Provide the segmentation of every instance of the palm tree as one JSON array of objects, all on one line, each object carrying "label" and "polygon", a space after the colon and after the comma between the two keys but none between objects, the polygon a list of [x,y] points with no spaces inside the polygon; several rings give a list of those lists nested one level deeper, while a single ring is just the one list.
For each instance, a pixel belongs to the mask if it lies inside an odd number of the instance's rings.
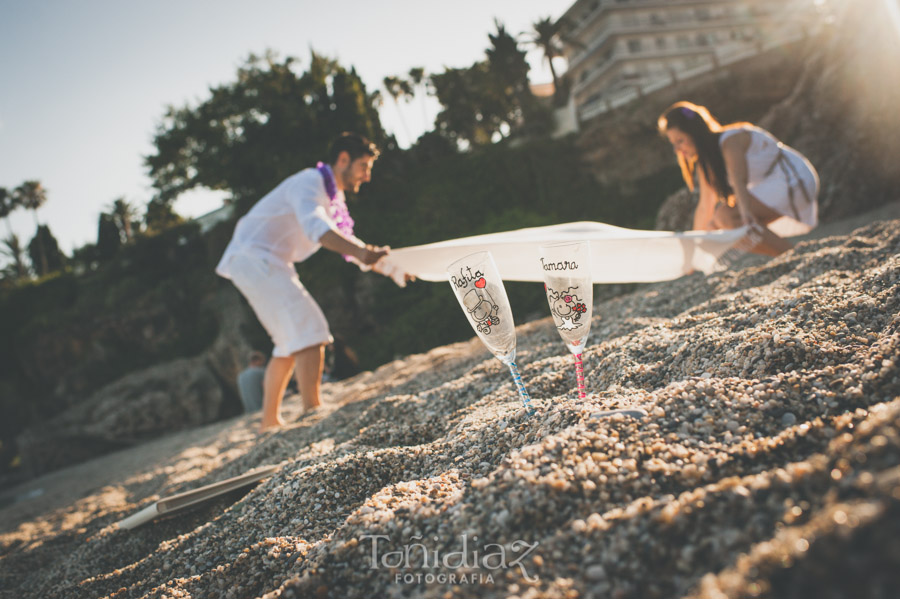
[{"label": "palm tree", "polygon": [[133,223],[137,217],[137,212],[133,204],[129,202],[123,197],[114,200],[109,213],[119,231],[123,242],[128,244],[133,238]]},{"label": "palm tree", "polygon": [[496,34],[488,34],[491,45],[486,51],[491,72],[497,76],[507,92],[515,96],[519,96],[528,90],[528,74],[529,66],[525,58],[525,52],[519,49],[519,45],[515,38],[507,31],[505,25],[496,19],[494,23],[497,30]]},{"label": "palm tree", "polygon": [[5,219],[7,226],[9,235],[12,236],[13,234],[9,218],[12,212],[19,207],[17,203],[14,195],[9,192],[6,188],[0,186],[0,218]]},{"label": "palm tree", "polygon": [[[510,34],[502,23],[495,19],[496,34],[488,34],[491,45],[486,51],[489,77],[489,93],[492,97],[494,105],[490,111],[496,120],[495,127],[501,137],[506,137],[525,125],[536,103],[530,89],[528,77],[529,66],[526,60],[526,53],[520,48],[517,40]],[[492,135],[495,141],[497,135]]]},{"label": "palm tree", "polygon": [[[23,183],[12,192],[17,199],[17,203],[25,208],[33,211],[36,227],[40,227],[37,215],[37,210],[47,201],[46,191],[40,182],[35,180],[30,180]],[[46,253],[42,241],[39,245],[41,260],[42,272],[48,272],[47,258]]]},{"label": "palm tree", "polygon": [[386,76],[383,80],[383,84],[388,93],[393,99],[397,109],[407,140],[412,143],[411,136],[403,115],[399,108],[399,98],[413,98],[413,90],[409,81],[396,76]]},{"label": "palm tree", "polygon": [[40,182],[35,180],[30,180],[23,183],[13,191],[13,195],[18,199],[18,203],[25,208],[34,211],[34,217],[36,225],[38,224],[37,211],[47,200],[46,191]]},{"label": "palm tree", "polygon": [[429,93],[429,86],[430,80],[426,75],[424,67],[414,67],[409,70],[409,81],[413,90],[413,95],[419,95],[420,88],[422,92],[420,96],[420,104],[422,109],[423,127],[427,129],[429,125],[427,117],[426,106],[425,102],[426,98]]},{"label": "palm tree", "polygon": [[17,236],[11,233],[8,238],[3,240],[3,247],[0,247],[0,254],[10,258],[12,263],[6,266],[3,270],[4,278],[15,280],[20,280],[28,277],[28,271],[25,259],[25,250]]},{"label": "palm tree", "polygon": [[27,253],[31,261],[33,270],[38,277],[43,277],[53,272],[60,271],[65,267],[66,256],[60,251],[58,242],[47,225],[39,225],[35,235],[27,246]]},{"label": "palm tree", "polygon": [[529,41],[536,47],[542,50],[545,59],[549,65],[554,85],[554,90],[559,90],[559,78],[557,74],[553,63],[553,59],[562,55],[562,48],[559,37],[560,31],[560,22],[554,22],[551,18],[547,17],[540,20],[533,24],[533,29],[532,36]]}]

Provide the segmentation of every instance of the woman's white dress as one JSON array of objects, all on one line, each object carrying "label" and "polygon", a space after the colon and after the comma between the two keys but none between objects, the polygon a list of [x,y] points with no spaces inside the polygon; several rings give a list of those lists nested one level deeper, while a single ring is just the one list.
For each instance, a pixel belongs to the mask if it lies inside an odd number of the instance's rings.
[{"label": "woman's white dress", "polygon": [[799,152],[777,140],[772,134],[758,127],[746,126],[724,130],[719,140],[720,146],[730,136],[743,130],[751,135],[751,142],[746,155],[748,174],[748,191],[757,199],[783,216],[766,226],[781,237],[800,235],[808,232],[818,224],[818,208],[819,178],[812,164]]}]

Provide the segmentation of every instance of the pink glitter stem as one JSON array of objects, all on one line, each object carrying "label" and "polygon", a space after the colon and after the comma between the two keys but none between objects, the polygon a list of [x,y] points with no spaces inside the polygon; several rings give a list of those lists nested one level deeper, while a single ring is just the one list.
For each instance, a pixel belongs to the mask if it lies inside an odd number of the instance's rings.
[{"label": "pink glitter stem", "polygon": [[586,399],[586,396],[584,380],[584,375],[582,359],[582,354],[579,353],[574,355],[578,393],[579,399]]}]

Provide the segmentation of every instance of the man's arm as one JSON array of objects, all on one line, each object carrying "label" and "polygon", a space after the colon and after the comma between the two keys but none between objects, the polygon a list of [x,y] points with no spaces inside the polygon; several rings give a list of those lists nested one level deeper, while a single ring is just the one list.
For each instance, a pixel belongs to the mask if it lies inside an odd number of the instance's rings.
[{"label": "man's arm", "polygon": [[369,245],[359,245],[338,232],[333,230],[329,230],[320,237],[319,242],[322,246],[331,251],[344,255],[348,255],[354,257],[361,263],[368,266],[375,264],[379,259],[388,254],[389,249],[384,247],[377,247]]},{"label": "man's arm", "polygon": [[707,182],[702,168],[697,164],[697,169],[699,177],[699,195],[698,204],[694,213],[693,226],[694,230],[711,230],[715,228],[713,224],[713,216],[717,200],[716,195],[712,188]]},{"label": "man's arm", "polygon": [[369,245],[360,245],[354,239],[350,239],[331,229],[319,239],[319,243],[327,249],[343,255],[352,256],[362,264],[371,267],[373,271],[391,278],[399,287],[405,287],[407,282],[414,281],[415,277],[400,270],[394,265],[382,259],[389,254],[389,247],[377,247]]}]

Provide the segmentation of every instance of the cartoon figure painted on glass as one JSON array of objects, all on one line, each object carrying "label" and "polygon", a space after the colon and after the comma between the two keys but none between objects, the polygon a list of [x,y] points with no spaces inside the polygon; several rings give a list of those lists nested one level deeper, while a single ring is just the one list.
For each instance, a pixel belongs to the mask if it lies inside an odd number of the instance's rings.
[{"label": "cartoon figure painted on glass", "polygon": [[552,314],[556,317],[557,329],[565,331],[571,331],[586,326],[581,321],[582,317],[587,311],[587,306],[582,299],[578,286],[570,287],[557,291],[545,284],[546,291]]},{"label": "cartoon figure painted on glass", "polygon": [[586,398],[583,369],[582,356],[590,328],[593,299],[593,290],[591,274],[590,246],[588,242],[571,242],[540,247],[540,262],[544,277],[546,293],[553,319],[559,333],[575,360],[578,395],[580,399]]},{"label": "cartoon figure painted on glass", "polygon": [[459,259],[447,267],[448,278],[457,299],[477,335],[494,356],[509,367],[524,405],[529,414],[535,413],[515,362],[516,350],[516,333],[511,310],[504,286],[490,252],[478,252]]},{"label": "cartoon figure painted on glass", "polygon": [[487,283],[483,277],[475,283],[475,288],[468,291],[463,298],[463,304],[468,312],[470,317],[476,324],[476,331],[486,334],[491,334],[491,326],[498,326],[501,320],[498,314],[499,310],[499,306],[493,299],[485,287]]}]

